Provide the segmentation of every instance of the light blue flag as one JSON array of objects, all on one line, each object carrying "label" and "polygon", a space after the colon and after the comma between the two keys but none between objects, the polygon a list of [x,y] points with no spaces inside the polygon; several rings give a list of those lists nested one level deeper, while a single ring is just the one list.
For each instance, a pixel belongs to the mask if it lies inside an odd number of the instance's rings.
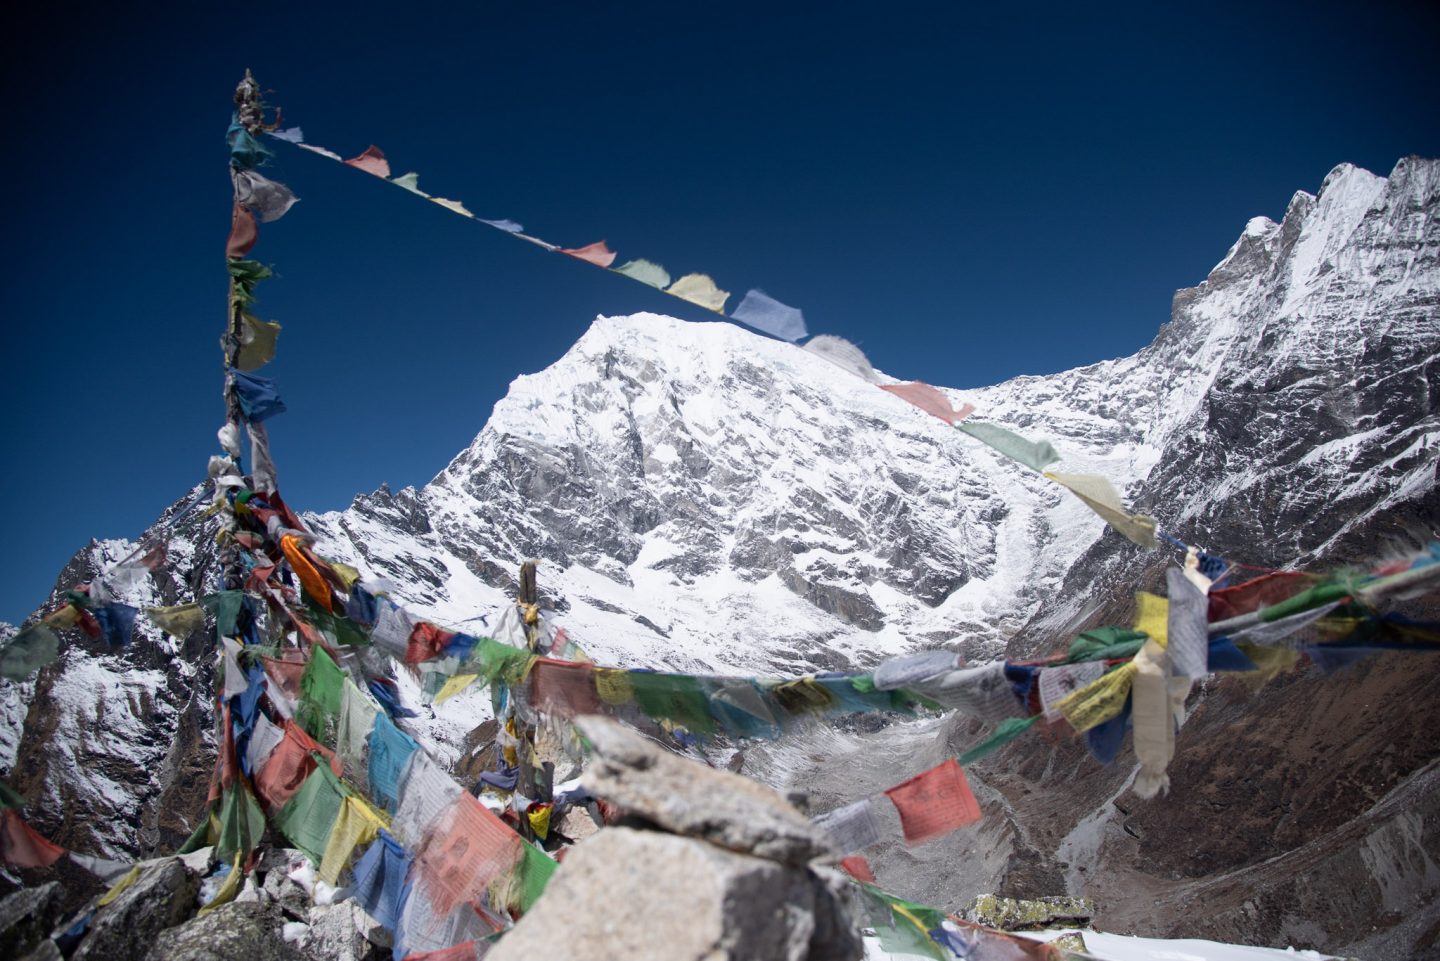
[{"label": "light blue flag", "polygon": [[793,342],[807,336],[807,329],[802,311],[775,300],[759,290],[753,289],[748,291],[741,303],[732,312],[732,318],[776,337]]},{"label": "light blue flag", "polygon": [[988,423],[968,421],[956,424],[956,428],[980,440],[1009,458],[1039,471],[1043,471],[1046,466],[1059,460],[1060,456],[1048,441],[1031,442],[1003,428]]},{"label": "light blue flag", "polygon": [[274,130],[268,131],[269,135],[280,140],[296,144],[303,143],[304,139],[303,132],[301,128],[297,126],[280,130]]}]

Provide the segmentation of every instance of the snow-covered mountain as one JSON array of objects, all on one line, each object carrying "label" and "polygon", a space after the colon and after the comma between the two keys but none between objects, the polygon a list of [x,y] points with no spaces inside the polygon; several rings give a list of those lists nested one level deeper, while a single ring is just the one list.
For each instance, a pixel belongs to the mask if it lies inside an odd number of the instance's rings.
[{"label": "snow-covered mountain", "polygon": [[[721,324],[642,315],[600,318],[552,368],[516,380],[474,442],[425,487],[360,495],[347,510],[308,517],[324,554],[391,582],[397,598],[434,620],[475,632],[511,595],[519,562],[539,557],[541,588],[569,632],[598,662],[766,674],[867,665],[910,649],[947,645],[971,656],[1052,649],[1074,625],[1122,615],[1133,590],[1153,580],[1166,558],[1125,541],[1065,490],[815,353]],[[1153,343],[1130,357],[977,389],[945,389],[954,404],[1061,451],[1060,471],[1102,474],[1177,537],[1258,566],[1360,560],[1432,537],[1440,527],[1440,231],[1436,231],[1440,162],[1407,158],[1386,179],[1348,165],[1335,168],[1316,196],[1297,192],[1280,225],[1257,217],[1203,283],[1177,293],[1172,314]],[[132,649],[114,654],[72,637],[61,661],[29,682],[0,689],[0,766],[33,802],[38,825],[77,849],[117,855],[183,840],[204,801],[213,645],[203,634],[175,642],[145,626]],[[161,570],[115,589],[130,604],[178,603],[210,588],[216,571],[210,530],[190,517]],[[93,543],[60,574],[57,591],[84,580],[130,551],[131,544]],[[457,698],[425,730],[453,746],[473,722],[480,701]]]}]

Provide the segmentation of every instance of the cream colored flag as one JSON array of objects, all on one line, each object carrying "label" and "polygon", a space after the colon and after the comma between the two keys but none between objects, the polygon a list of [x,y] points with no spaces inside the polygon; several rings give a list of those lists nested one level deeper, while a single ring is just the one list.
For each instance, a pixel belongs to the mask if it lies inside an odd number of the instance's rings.
[{"label": "cream colored flag", "polygon": [[668,288],[667,292],[710,310],[723,314],[724,305],[730,293],[719,289],[711,277],[705,274],[693,273],[682,276]]},{"label": "cream colored flag", "polygon": [[1146,515],[1132,514],[1126,510],[1118,493],[1105,477],[1098,475],[1067,474],[1056,472],[1045,472],[1045,476],[1070,490],[1115,529],[1137,544],[1148,549],[1154,549],[1158,547],[1155,537],[1156,522]]}]

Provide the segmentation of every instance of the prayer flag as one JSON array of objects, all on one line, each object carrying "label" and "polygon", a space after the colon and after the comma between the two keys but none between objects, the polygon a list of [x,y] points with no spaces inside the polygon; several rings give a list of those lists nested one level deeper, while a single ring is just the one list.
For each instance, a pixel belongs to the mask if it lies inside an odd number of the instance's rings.
[{"label": "prayer flag", "polygon": [[880,841],[879,825],[870,798],[862,800],[815,817],[813,823],[827,833],[841,854],[848,854],[861,850]]},{"label": "prayer flag", "polygon": [[1272,572],[1231,587],[1210,591],[1208,597],[1208,620],[1213,622],[1231,619],[1276,604],[1300,593],[1319,581],[1316,576],[1297,572]]},{"label": "prayer flag", "polygon": [[[1067,488],[1104,520],[1126,537],[1142,547],[1153,549],[1158,546],[1155,537],[1155,520],[1145,515],[1128,513],[1118,493],[1105,477],[1097,475],[1064,474],[1057,472],[1046,472],[1045,476]],[[1044,470],[1041,464],[1036,470]],[[960,425],[962,430],[967,429],[965,425]],[[1057,454],[1051,460],[1059,459]]]},{"label": "prayer flag", "polygon": [[1136,602],[1135,629],[1156,642],[1163,649],[1168,646],[1168,600],[1147,592],[1136,592]]},{"label": "prayer flag", "polygon": [[418,173],[414,172],[410,172],[403,175],[391,179],[390,182],[422,197],[428,198],[431,196],[418,188]]},{"label": "prayer flag", "polygon": [[614,270],[642,283],[662,290],[671,284],[671,278],[668,272],[660,265],[645,259],[635,259],[627,262]]},{"label": "prayer flag", "polygon": [[[401,782],[400,799],[391,830],[402,842],[416,846],[424,839],[437,818],[463,791],[424,750],[416,750],[410,754]],[[380,730],[382,722],[377,718],[376,731]],[[377,745],[372,743],[372,759]],[[376,782],[372,772],[372,785]]]},{"label": "prayer flag", "polygon": [[433,913],[443,917],[457,907],[479,902],[490,885],[516,866],[523,853],[523,843],[518,835],[467,792],[459,791],[447,805],[439,810],[416,852],[413,873],[417,887],[423,885]]},{"label": "prayer flag", "polygon": [[450,642],[456,636],[454,632],[447,631],[427,622],[418,622],[413,628],[407,643],[404,661],[411,665],[434,659]]},{"label": "prayer flag", "polygon": [[242,317],[240,333],[240,345],[235,364],[238,369],[246,371],[254,371],[274,358],[278,338],[281,328],[280,323],[261,320],[246,312]]},{"label": "prayer flag", "polygon": [[1105,672],[1104,663],[1096,661],[1092,661],[1055,667],[1042,668],[1039,673],[1039,689],[1045,717],[1050,723],[1059,720],[1064,716],[1055,705],[1066,696],[1098,680]]},{"label": "prayer flag", "polygon": [[371,145],[361,155],[341,162],[381,178],[389,178],[391,172],[388,162],[383,153],[378,147]]},{"label": "prayer flag", "polygon": [[868,360],[858,347],[842,338],[822,334],[812,338],[803,345],[803,349],[823,358],[871,383],[878,382],[878,376]]},{"label": "prayer flag", "polygon": [[570,717],[601,712],[602,708],[593,677],[593,666],[586,662],[566,662],[543,657],[536,659],[529,674],[533,705],[542,712],[563,717]]},{"label": "prayer flag", "polygon": [[732,318],[778,338],[792,342],[799,340],[808,334],[802,311],[784,304],[770,297],[760,290],[753,289],[748,291],[742,301],[731,313]]},{"label": "prayer flag", "polygon": [[301,148],[339,162],[343,162],[343,158],[338,154],[325,148],[305,143],[296,143]]},{"label": "prayer flag", "polygon": [[1032,442],[1010,431],[993,424],[981,422],[956,423],[956,428],[980,440],[1006,457],[1042,472],[1045,466],[1060,459],[1059,455],[1048,441]]},{"label": "prayer flag", "polygon": [[280,398],[273,380],[232,368],[228,374],[243,413],[247,421],[254,423],[262,422],[284,412],[287,408]]},{"label": "prayer flag", "polygon": [[377,837],[379,830],[387,826],[387,820],[362,799],[353,795],[346,795],[326,843],[319,865],[318,877],[331,885],[337,884],[356,847],[368,844]]},{"label": "prayer flag", "polygon": [[972,747],[958,758],[961,766],[971,764],[1029,731],[1043,715],[1037,714],[1027,717],[1010,717],[1003,720],[987,738]]},{"label": "prayer flag", "polygon": [[617,255],[609,249],[605,241],[601,240],[583,247],[571,249],[561,248],[560,252],[601,267],[608,268],[614,261]]},{"label": "prayer flag", "polygon": [[6,807],[0,814],[0,861],[15,867],[25,868],[48,867],[66,853],[65,849],[49,841],[28,826],[15,808]]},{"label": "prayer flag", "polygon": [[344,678],[336,737],[336,753],[342,762],[343,772],[357,787],[368,792],[368,765],[369,745],[376,718],[382,711],[373,698],[359,689],[349,678]]},{"label": "prayer flag", "polygon": [[874,884],[876,879],[868,862],[862,855],[851,855],[840,860],[839,865],[847,874],[859,881]]},{"label": "prayer flag", "polygon": [[232,169],[232,181],[236,203],[252,212],[261,223],[268,223],[280,219],[299,199],[287,186],[271,180],[251,169]]},{"label": "prayer flag", "polygon": [[952,758],[937,766],[885,791],[899,812],[906,842],[910,845],[923,843],[979,820],[981,812],[959,764]]},{"label": "prayer flag", "polygon": [[275,815],[275,825],[294,847],[302,851],[314,864],[321,865],[327,844],[346,797],[345,789],[336,775],[328,767],[316,766],[288,801]]},{"label": "prayer flag", "polygon": [[948,398],[940,390],[918,381],[904,384],[880,385],[882,389],[898,396],[920,409],[952,425],[969,416],[976,409],[970,404],[965,404],[958,410],[953,408]]},{"label": "prayer flag", "polygon": [[985,664],[951,671],[915,684],[914,691],[941,704],[989,723],[995,723],[1019,713],[1021,706],[1005,673],[1005,661],[996,661]]},{"label": "prayer flag", "polygon": [[59,650],[59,639],[53,630],[43,624],[32,624],[0,643],[0,675],[13,680],[23,680],[37,670],[55,660]]},{"label": "prayer flag", "polygon": [[1061,712],[1077,733],[1082,733],[1119,714],[1127,704],[1136,669],[1133,661],[1105,674],[1099,679],[1063,698],[1054,706]]},{"label": "prayer flag", "polygon": [[487,219],[476,218],[480,222],[509,233],[520,234],[524,229],[522,225],[512,220],[507,219],[485,220]]},{"label": "prayer flag", "polygon": [[354,898],[367,913],[393,934],[397,929],[408,888],[405,883],[410,870],[411,860],[405,849],[382,829],[355,867],[349,888]]},{"label": "prayer flag", "polygon": [[429,198],[435,203],[453,212],[472,219],[474,216],[464,205],[462,202],[445,198],[433,197]]},{"label": "prayer flag", "polygon": [[232,227],[226,242],[226,258],[237,259],[246,257],[258,241],[258,225],[254,216],[237,201],[232,208]]},{"label": "prayer flag", "polygon": [[333,774],[338,777],[342,767],[331,751],[318,744],[292,721],[286,720],[282,738],[271,754],[269,759],[253,779],[256,792],[273,813],[288,803],[317,765],[311,754],[317,752],[327,759]]},{"label": "prayer flag", "polygon": [[932,650],[890,659],[879,665],[873,673],[873,682],[876,689],[883,691],[909,687],[959,668],[961,661],[960,656],[954,652],[942,650]]},{"label": "prayer flag", "polygon": [[240,123],[237,117],[227,130],[226,138],[230,151],[232,168],[246,169],[262,165],[273,155],[269,149],[256,140],[246,127]]},{"label": "prayer flag", "polygon": [[693,273],[682,276],[667,289],[668,293],[710,310],[723,314],[724,303],[729,296],[728,292],[720,290],[708,275],[700,273]]},{"label": "prayer flag", "polygon": [[1208,629],[1207,616],[1208,598],[1190,579],[1184,571],[1171,567],[1167,569],[1167,586],[1169,598],[1167,626],[1168,642],[1167,646],[1175,672],[1192,679],[1203,677],[1208,673]]},{"label": "prayer flag", "polygon": [[304,139],[302,128],[298,126],[289,128],[266,131],[271,137],[294,144],[302,144]]},{"label": "prayer flag", "polygon": [[367,777],[370,797],[387,810],[395,811],[401,798],[401,785],[412,755],[418,750],[417,742],[397,727],[388,713],[380,712],[375,716],[368,744]]},{"label": "prayer flag", "polygon": [[96,608],[91,611],[99,623],[106,642],[112,647],[126,647],[131,641],[138,609],[121,603],[110,603]]}]

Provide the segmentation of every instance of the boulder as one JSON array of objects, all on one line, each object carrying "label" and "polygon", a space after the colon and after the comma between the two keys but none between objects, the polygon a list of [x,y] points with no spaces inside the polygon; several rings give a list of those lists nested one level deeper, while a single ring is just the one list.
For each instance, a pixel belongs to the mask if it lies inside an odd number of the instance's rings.
[{"label": "boulder", "polygon": [[133,884],[108,905],[99,909],[90,923],[89,931],[73,956],[72,961],[109,961],[144,957],[161,932],[184,922],[195,913],[200,877],[178,858],[167,858],[150,864]]},{"label": "boulder", "polygon": [[19,957],[37,946],[60,920],[62,911],[62,892],[60,883],[53,881],[36,887],[17,890],[0,901],[0,957],[9,958]]},{"label": "boulder", "polygon": [[390,956],[390,934],[354,902],[346,900],[335,904],[311,907],[309,918],[309,927],[298,943],[306,957],[325,959],[327,961],[386,961]]},{"label": "boulder", "polygon": [[960,915],[970,921],[1005,931],[1042,930],[1048,928],[1088,927],[1095,912],[1094,902],[1089,897],[1055,896],[1030,899],[1018,899],[989,894],[975,897]]},{"label": "boulder", "polygon": [[[724,849],[694,839],[623,827],[607,829],[572,848],[541,899],[487,956],[487,961],[607,961],[859,961],[862,945],[852,932],[847,940],[838,929],[851,930],[839,902],[831,900],[828,887],[807,869]],[[817,916],[824,917],[823,932],[817,928]]]},{"label": "boulder", "polygon": [[597,715],[578,718],[576,724],[594,750],[591,762],[581,781],[591,793],[616,805],[626,813],[675,834],[701,839],[732,851],[754,855],[792,866],[803,866],[815,858],[837,856],[827,836],[773,790],[739,775],[703,766],[671,754],[620,723]]},{"label": "boulder", "polygon": [[306,961],[310,958],[325,956],[308,954],[283,940],[280,933],[284,918],[276,905],[251,901],[226,904],[157,935],[147,954],[119,955],[113,957],[143,958],[147,961]]}]

